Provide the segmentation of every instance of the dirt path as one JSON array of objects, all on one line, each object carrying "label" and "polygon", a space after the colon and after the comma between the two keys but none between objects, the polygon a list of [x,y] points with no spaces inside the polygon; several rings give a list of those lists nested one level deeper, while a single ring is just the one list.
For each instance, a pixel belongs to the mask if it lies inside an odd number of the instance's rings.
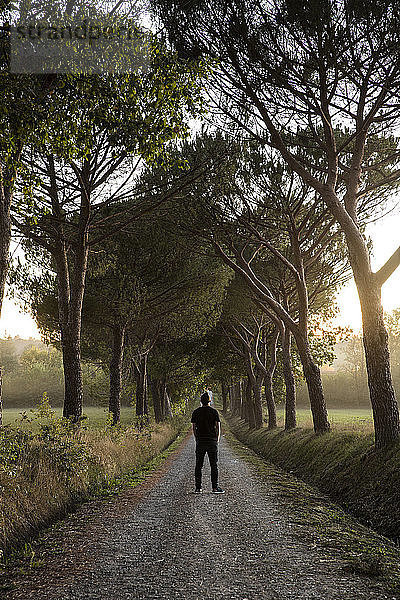
[{"label": "dirt path", "polygon": [[191,437],[165,470],[143,487],[106,502],[95,502],[82,507],[48,535],[35,555],[35,560],[45,559],[45,565],[15,579],[15,590],[7,595],[8,600],[101,600],[160,599],[309,600],[390,600],[395,597],[370,578],[345,573],[341,559],[323,546],[319,546],[303,526],[296,524],[296,517],[281,498],[281,491],[272,479],[261,479],[250,464],[240,457],[223,438],[220,445],[221,484],[227,490],[225,495],[211,495],[208,466],[204,474],[204,494],[193,494],[194,441]]}]

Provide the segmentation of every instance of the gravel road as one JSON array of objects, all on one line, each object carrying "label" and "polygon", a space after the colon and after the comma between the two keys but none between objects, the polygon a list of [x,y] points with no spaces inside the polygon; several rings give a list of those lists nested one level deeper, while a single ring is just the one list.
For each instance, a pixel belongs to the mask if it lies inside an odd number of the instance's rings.
[{"label": "gravel road", "polygon": [[154,477],[138,491],[133,490],[106,502],[91,503],[82,507],[48,535],[47,546],[51,544],[55,550],[47,556],[45,566],[17,579],[15,590],[6,597],[15,600],[99,600],[164,599],[305,600],[390,600],[395,597],[387,593],[373,580],[344,572],[342,561],[307,536],[296,523],[296,517],[280,502],[279,493],[273,482],[260,480],[251,464],[239,457],[223,437],[220,444],[220,482],[226,491],[224,495],[211,494],[209,466],[204,468],[203,495],[194,494],[194,441],[191,436],[160,474]]}]

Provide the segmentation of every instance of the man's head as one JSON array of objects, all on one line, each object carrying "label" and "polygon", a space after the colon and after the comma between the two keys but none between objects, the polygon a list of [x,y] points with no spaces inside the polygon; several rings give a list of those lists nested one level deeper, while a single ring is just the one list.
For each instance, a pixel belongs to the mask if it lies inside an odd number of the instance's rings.
[{"label": "man's head", "polygon": [[209,405],[211,401],[211,399],[210,395],[208,391],[205,391],[201,396],[200,400],[202,405],[205,406]]}]

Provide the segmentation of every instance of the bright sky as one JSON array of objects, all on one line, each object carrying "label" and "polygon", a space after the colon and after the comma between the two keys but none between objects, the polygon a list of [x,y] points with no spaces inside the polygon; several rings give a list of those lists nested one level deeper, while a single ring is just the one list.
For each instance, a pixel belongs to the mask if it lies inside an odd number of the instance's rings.
[{"label": "bright sky", "polygon": [[[367,233],[373,239],[374,250],[372,260],[372,265],[374,270],[379,269],[396,249],[400,244],[400,213],[396,211],[383,218],[375,223],[368,226]],[[340,314],[336,320],[336,323],[343,326],[347,325],[351,327],[356,331],[361,330],[361,314],[356,287],[352,279],[338,294],[337,298],[340,310]],[[382,287],[382,303],[385,311],[390,311],[400,307],[400,266],[392,275]]]},{"label": "bright sky", "polygon": [[21,313],[15,303],[9,298],[5,298],[3,305],[2,314],[0,320],[0,339],[9,336],[14,337],[18,335],[22,338],[26,339],[32,337],[40,339],[40,335],[34,321],[29,314]]},{"label": "bright sky", "polygon": [[[400,212],[394,212],[376,223],[369,226],[368,233],[373,239],[374,245],[373,268],[378,269],[400,244]],[[13,337],[17,335],[23,338],[41,338],[35,323],[29,314],[22,314],[11,299],[6,298],[3,307],[2,315],[0,321],[0,338],[10,335]],[[361,327],[361,316],[358,298],[354,282],[350,281],[338,294],[337,298],[340,310],[340,314],[335,321],[337,325],[350,326],[357,332]],[[400,307],[400,266],[384,285],[382,291],[383,308],[387,311]]]}]

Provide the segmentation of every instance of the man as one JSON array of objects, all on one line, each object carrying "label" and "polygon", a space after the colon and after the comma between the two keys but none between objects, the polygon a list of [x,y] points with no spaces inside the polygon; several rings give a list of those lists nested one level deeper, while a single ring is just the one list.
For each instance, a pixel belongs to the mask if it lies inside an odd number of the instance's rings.
[{"label": "man", "polygon": [[212,492],[221,494],[225,491],[218,486],[218,444],[220,436],[220,419],[218,411],[210,406],[211,400],[210,393],[207,391],[201,395],[201,406],[194,411],[192,415],[191,421],[193,425],[193,431],[196,441],[195,493],[202,493],[201,483],[202,475],[202,470],[205,454],[208,454],[211,471]]}]

